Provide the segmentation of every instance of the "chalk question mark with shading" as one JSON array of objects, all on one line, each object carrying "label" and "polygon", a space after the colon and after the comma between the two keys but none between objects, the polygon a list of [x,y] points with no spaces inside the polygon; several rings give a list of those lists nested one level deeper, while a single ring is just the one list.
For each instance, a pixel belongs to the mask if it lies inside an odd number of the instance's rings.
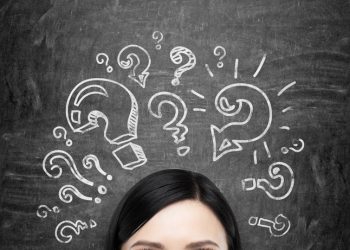
[{"label": "chalk question mark with shading", "polygon": [[[67,185],[62,186],[59,191],[59,199],[65,203],[71,203],[73,199],[73,194],[82,200],[91,201],[93,200],[92,197],[89,197],[82,194],[75,186],[69,184]],[[107,193],[107,190],[105,186],[101,185],[98,188],[98,192],[103,195]],[[98,204],[101,203],[101,199],[98,197],[97,196],[94,200],[94,202]]]},{"label": "chalk question mark with shading", "polygon": [[70,230],[76,235],[78,235],[84,230],[89,228],[91,229],[97,226],[97,222],[91,219],[90,218],[89,223],[89,224],[80,220],[75,221],[77,222],[68,221],[70,220],[65,220],[61,222],[56,226],[55,233],[55,237],[59,243],[70,243],[73,238],[72,234],[66,234],[65,231]]},{"label": "chalk question mark with shading", "polygon": [[160,43],[163,39],[163,34],[159,31],[154,31],[152,35],[152,37],[155,41],[156,40],[157,45],[154,47],[158,50],[162,49],[161,48],[161,44]]},{"label": "chalk question mark with shading", "polygon": [[[151,58],[147,50],[142,47],[138,45],[133,45],[133,44],[125,47],[120,51],[117,58],[118,64],[122,69],[131,69],[128,76],[129,78],[139,84],[143,88],[145,88],[146,80],[149,75],[148,70],[151,64]],[[140,65],[141,61],[147,66],[141,68]],[[141,58],[143,60],[140,60],[140,56]]]},{"label": "chalk question mark with shading", "polygon": [[[294,174],[290,166],[283,162],[275,162],[269,166],[268,172],[270,177],[273,181],[275,180],[279,180],[279,185],[274,185],[264,178],[247,178],[242,181],[242,187],[244,191],[251,191],[256,189],[260,189],[264,191],[269,198],[276,200],[282,200],[288,197],[292,191],[294,186]],[[288,188],[282,190],[285,184],[285,179],[289,180]],[[282,171],[283,175],[279,173]]]},{"label": "chalk question mark with shading", "polygon": [[113,71],[113,67],[108,64],[109,62],[109,58],[107,54],[105,53],[98,53],[96,56],[96,62],[99,64],[105,64],[105,66],[107,66],[106,70],[109,74],[110,73]]},{"label": "chalk question mark with shading", "polygon": [[299,138],[298,140],[293,139],[292,146],[293,144],[293,147],[289,147],[289,150],[287,147],[283,147],[282,146],[281,151],[283,154],[287,154],[289,151],[290,150],[297,153],[301,152],[304,148],[305,144],[303,140]]},{"label": "chalk question mark with shading", "polygon": [[57,139],[59,139],[63,137],[64,139],[65,141],[66,139],[66,144],[68,147],[72,146],[72,140],[70,139],[67,140],[67,132],[65,128],[61,126],[58,126],[53,129],[53,136]]},{"label": "chalk question mark with shading", "polygon": [[[163,117],[162,109],[166,104],[173,108],[175,112],[174,117],[170,121],[163,125],[163,129],[167,131],[173,131],[172,136],[174,139],[174,143],[178,144],[186,139],[185,137],[188,131],[188,127],[185,125],[183,123],[187,115],[187,106],[181,98],[175,94],[167,92],[160,92],[153,95],[150,99],[148,103],[148,109],[151,114],[155,117],[159,119]],[[182,146],[177,148],[177,152],[179,156],[185,156],[189,152],[190,148],[189,146]]]},{"label": "chalk question mark with shading", "polygon": [[39,205],[38,209],[37,210],[36,215],[41,218],[46,218],[48,214],[48,212],[52,212],[57,214],[58,212],[59,214],[60,210],[57,206],[52,207],[52,209],[46,205]]},{"label": "chalk question mark with shading", "polygon": [[263,218],[259,218],[254,216],[250,217],[248,221],[249,225],[253,226],[257,226],[261,227],[268,228],[271,235],[271,236],[276,237],[281,237],[288,233],[289,229],[290,231],[291,224],[287,217],[282,214],[280,214],[275,217],[274,221]]},{"label": "chalk question mark with shading", "polygon": [[100,173],[105,176],[106,176],[107,180],[111,181],[113,179],[112,175],[107,175],[105,171],[101,168],[100,163],[97,157],[97,156],[91,154],[86,156],[82,159],[83,165],[86,169],[91,169],[94,165],[98,172]]},{"label": "chalk question mark with shading", "polygon": [[226,55],[226,51],[224,47],[220,46],[216,46],[214,49],[214,54],[215,56],[219,56],[219,62],[217,63],[217,67],[220,68],[222,68],[224,66],[224,62],[223,64],[222,60]]},{"label": "chalk question mark with shading", "polygon": [[174,74],[174,78],[171,82],[172,86],[176,86],[180,84],[180,80],[179,79],[182,75],[185,72],[190,70],[195,67],[196,63],[196,57],[193,52],[189,49],[185,47],[181,46],[177,46],[172,49],[170,53],[170,57],[172,62],[178,65],[182,63],[184,59],[183,55],[188,59],[187,63],[186,63],[175,70]]}]

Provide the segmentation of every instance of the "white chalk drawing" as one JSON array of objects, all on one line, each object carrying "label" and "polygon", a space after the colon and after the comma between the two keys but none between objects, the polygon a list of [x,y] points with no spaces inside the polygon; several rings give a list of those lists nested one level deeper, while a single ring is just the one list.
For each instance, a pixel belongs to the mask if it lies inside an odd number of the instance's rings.
[{"label": "white chalk drawing", "polygon": [[113,67],[109,65],[109,58],[107,54],[105,53],[98,53],[96,56],[96,62],[99,64],[105,64],[106,67],[107,65],[106,71],[109,73],[113,72]]},{"label": "white chalk drawing", "polygon": [[70,220],[65,220],[61,222],[56,226],[55,233],[55,237],[59,243],[67,243],[71,242],[73,238],[73,234],[67,234],[66,231],[71,231],[76,235],[80,235],[81,231],[82,231],[89,228],[91,229],[97,226],[97,222],[91,219],[90,218],[89,223],[89,224],[80,220],[75,221],[77,222],[68,221]]},{"label": "white chalk drawing", "polygon": [[[226,154],[231,152],[242,151],[243,147],[241,144],[257,141],[265,135],[271,126],[272,118],[272,109],[271,104],[266,94],[260,89],[254,85],[243,83],[234,83],[236,84],[231,84],[225,87],[216,95],[215,102],[215,106],[219,113],[228,117],[234,117],[239,115],[244,105],[246,105],[249,109],[249,114],[245,120],[241,121],[233,121],[220,128],[212,124],[210,128],[213,142],[213,161],[216,161]],[[236,98],[235,100],[238,105],[230,104],[229,99],[235,99],[231,97],[238,97],[241,92],[245,93],[246,97],[256,101],[256,105],[261,109],[264,109],[267,115],[261,118],[259,113],[254,111],[254,106],[249,100],[241,98]],[[253,127],[252,122],[259,120],[259,124],[255,125],[263,125],[264,129],[260,131],[259,127],[253,131],[249,136],[251,138],[247,138],[243,130],[247,124]],[[227,138],[224,134],[225,131],[232,132],[236,135],[236,138]],[[227,97],[223,96],[224,94],[229,96]]]},{"label": "white chalk drawing", "polygon": [[112,175],[107,174],[101,167],[100,164],[99,160],[96,155],[90,154],[84,157],[82,161],[84,168],[89,169],[90,169],[93,167],[95,167],[99,173],[105,176],[106,176],[107,180],[111,181],[113,179]]},{"label": "white chalk drawing", "polygon": [[39,205],[38,209],[37,210],[36,215],[40,218],[46,218],[48,216],[48,212],[52,212],[56,214],[60,212],[60,209],[56,206],[55,206],[51,208],[49,206],[45,205]]},{"label": "white chalk drawing", "polygon": [[290,127],[288,126],[282,126],[280,127],[279,128],[279,129],[284,130],[290,130]]},{"label": "white chalk drawing", "polygon": [[262,59],[256,71],[253,76],[254,78],[257,77],[257,76],[262,68],[263,65],[266,59],[266,56],[268,55],[264,54]]},{"label": "white chalk drawing", "polygon": [[263,144],[268,157],[269,158],[271,158],[271,154],[268,146],[265,140],[263,143]]},{"label": "white chalk drawing", "polygon": [[200,98],[201,99],[205,99],[205,97],[201,94],[192,89],[193,90],[190,90],[191,93],[196,96]]},{"label": "white chalk drawing", "polygon": [[[188,127],[185,125],[183,123],[187,115],[187,106],[181,98],[175,94],[168,92],[160,92],[153,95],[150,99],[148,103],[148,109],[151,114],[155,117],[159,119],[163,117],[162,108],[164,104],[170,105],[174,109],[175,113],[173,118],[163,126],[163,129],[167,131],[173,131],[172,136],[174,139],[174,143],[178,144],[186,139],[186,135],[188,131]],[[185,150],[182,148],[177,151],[179,156],[184,156],[189,152],[190,148],[189,147]]]},{"label": "white chalk drawing", "polygon": [[285,112],[293,110],[293,108],[289,106],[289,107],[286,108],[282,110],[282,113],[286,113]]},{"label": "white chalk drawing", "polygon": [[212,77],[214,76],[213,73],[210,68],[208,64],[205,64],[205,67],[208,72],[211,78]]},{"label": "white chalk drawing", "polygon": [[224,47],[222,46],[216,46],[214,49],[214,55],[218,57],[219,57],[219,62],[217,63],[217,67],[219,68],[223,68],[224,64],[222,61],[223,59],[226,55],[226,51]]},{"label": "white chalk drawing", "polygon": [[206,112],[206,109],[200,108],[193,108],[193,111],[198,112]]},{"label": "white chalk drawing", "polygon": [[254,164],[256,165],[257,163],[257,150],[254,150],[253,153]]},{"label": "white chalk drawing", "polygon": [[190,147],[188,146],[180,146],[182,147],[178,147],[177,150],[177,154],[182,157],[186,155],[187,155],[190,150]]},{"label": "white chalk drawing", "polygon": [[[45,157],[43,161],[42,166],[44,171],[48,177],[57,179],[58,178],[62,175],[62,166],[64,166],[68,167],[74,176],[80,181],[90,186],[93,186],[94,184],[93,182],[88,180],[82,176],[79,172],[73,159],[71,155],[65,151],[61,150],[53,150],[48,153]],[[58,161],[58,164],[53,163]],[[66,163],[64,164],[59,164],[61,163]],[[47,168],[50,167],[49,169]]]},{"label": "white chalk drawing", "polygon": [[[268,172],[271,179],[274,180],[279,180],[279,185],[274,185],[268,180],[264,178],[247,178],[241,181],[243,190],[246,191],[252,191],[256,189],[260,189],[264,191],[268,197],[274,200],[282,200],[288,197],[292,191],[294,186],[294,174],[290,166],[283,162],[275,162],[269,166]],[[284,187],[285,183],[285,179],[289,180],[289,186],[287,190],[283,190],[283,192],[279,191]],[[282,169],[287,171],[281,171]]]},{"label": "white chalk drawing", "polygon": [[155,46],[156,50],[160,50],[161,49],[161,45],[160,43],[163,39],[163,34],[159,31],[154,31],[152,35],[152,37],[156,42],[157,45]]},{"label": "white chalk drawing", "polygon": [[171,82],[172,86],[176,86],[180,84],[180,80],[179,79],[182,75],[185,72],[190,70],[194,68],[196,64],[196,57],[193,52],[189,49],[185,47],[181,46],[178,46],[173,48],[170,52],[170,58],[173,63],[178,65],[184,62],[184,56],[189,60],[184,64],[177,68],[174,73],[174,78]]},{"label": "white chalk drawing", "polygon": [[[130,69],[128,77],[132,80],[139,84],[143,88],[145,88],[146,84],[147,77],[150,75],[148,71],[151,64],[151,58],[147,50],[138,45],[132,44],[124,47],[119,53],[117,58],[118,64],[122,69]],[[141,67],[140,65],[141,63],[146,66]]]},{"label": "white chalk drawing", "polygon": [[[147,159],[141,146],[131,142],[128,143],[116,149],[112,152],[114,156],[117,160],[123,169],[130,170],[132,170],[143,165],[147,162]],[[133,153],[134,154],[128,158],[126,162],[123,156],[125,156],[125,152],[130,152],[130,149]],[[131,158],[135,158],[136,156],[136,159],[132,160],[129,159]]]},{"label": "white chalk drawing", "polygon": [[291,224],[287,217],[282,214],[280,214],[275,217],[274,221],[263,218],[259,218],[254,216],[250,217],[248,221],[248,224],[252,226],[257,226],[265,228],[268,228],[271,235],[271,236],[276,237],[281,237],[285,235],[289,232],[291,225]]},{"label": "white chalk drawing", "polygon": [[234,74],[234,79],[237,79],[238,75],[238,69],[239,59],[237,58],[235,59]]},{"label": "white chalk drawing", "polygon": [[70,147],[71,145],[72,147],[72,141],[71,139],[67,139],[67,132],[65,128],[61,126],[58,126],[53,129],[53,136],[57,139],[59,139],[63,137],[64,140],[66,140],[66,146]]},{"label": "white chalk drawing", "polygon": [[288,147],[290,148],[284,147],[281,148],[281,152],[284,154],[286,154],[290,151],[292,151],[298,153],[302,151],[304,149],[305,145],[304,141],[303,140],[299,138],[298,140],[293,139],[292,143],[293,147]]},{"label": "white chalk drawing", "polygon": [[[70,184],[69,184],[61,187],[59,191],[59,197],[62,202],[67,203],[71,203],[73,200],[73,194],[80,199],[88,201],[92,201],[94,199],[91,197],[87,196],[83,194],[74,186]],[[98,192],[101,194],[106,194],[107,190],[105,186],[100,185],[98,188]],[[97,196],[94,200],[94,202],[98,204],[101,203],[101,199],[98,197]]]},{"label": "white chalk drawing", "polygon": [[277,95],[278,96],[282,95],[285,91],[296,84],[296,81],[294,81],[290,83],[280,90]]},{"label": "white chalk drawing", "polygon": [[[69,125],[73,132],[78,133],[85,133],[104,125],[104,138],[111,144],[121,145],[131,141],[137,139],[137,133],[139,110],[137,100],[130,90],[129,90],[123,85],[113,80],[101,78],[92,78],[83,81],[76,85],[68,97],[66,105],[66,117]],[[142,155],[142,160],[137,162],[132,166],[140,166],[148,162],[143,152],[142,147],[138,146],[130,149],[137,149],[136,155]],[[109,108],[112,110],[120,110],[124,112],[124,109],[128,109],[126,111],[129,115],[126,117],[120,117],[115,114],[108,115],[103,107]],[[116,102],[116,98],[122,98],[119,96],[123,96],[128,100]],[[114,122],[109,122],[112,116]],[[91,104],[92,100],[97,107]]]}]

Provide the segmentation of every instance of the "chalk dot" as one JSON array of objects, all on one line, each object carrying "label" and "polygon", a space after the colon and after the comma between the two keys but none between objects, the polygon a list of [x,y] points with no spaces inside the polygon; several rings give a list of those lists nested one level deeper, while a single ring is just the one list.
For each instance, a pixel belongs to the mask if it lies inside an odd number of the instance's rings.
[{"label": "chalk dot", "polygon": [[112,66],[108,66],[107,68],[107,72],[110,73],[113,71],[113,67]]},{"label": "chalk dot", "polygon": [[99,204],[100,202],[101,204],[101,199],[98,197],[97,197],[94,199],[95,203]]},{"label": "chalk dot", "polygon": [[107,175],[107,180],[111,181],[113,178],[111,175]]},{"label": "chalk dot", "polygon": [[281,150],[281,151],[283,154],[287,154],[289,151],[286,147],[282,147]]},{"label": "chalk dot", "polygon": [[277,167],[272,170],[272,171],[274,175],[278,174],[280,170],[281,169]]},{"label": "chalk dot", "polygon": [[156,45],[156,49],[159,50],[161,49],[161,45],[157,44],[159,45]]},{"label": "chalk dot", "polygon": [[224,66],[223,62],[218,62],[217,65],[218,68],[222,68]]},{"label": "chalk dot", "polygon": [[178,78],[174,78],[171,82],[172,85],[175,86],[179,85],[180,83],[179,79]]},{"label": "chalk dot", "polygon": [[107,188],[105,186],[101,185],[98,187],[98,192],[101,194],[106,194],[107,192]]},{"label": "chalk dot", "polygon": [[66,144],[68,147],[72,146],[72,140],[68,139],[66,142]]}]

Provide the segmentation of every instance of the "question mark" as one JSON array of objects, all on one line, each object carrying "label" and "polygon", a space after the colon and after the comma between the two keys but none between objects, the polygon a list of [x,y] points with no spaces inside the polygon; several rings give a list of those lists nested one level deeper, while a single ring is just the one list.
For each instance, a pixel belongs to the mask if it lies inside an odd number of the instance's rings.
[{"label": "question mark", "polygon": [[304,148],[305,144],[303,140],[299,138],[298,140],[294,139],[293,139],[292,143],[293,147],[289,147],[289,150],[287,147],[283,147],[282,146],[281,151],[283,154],[287,154],[289,151],[290,150],[297,153],[301,152]]},{"label": "question mark", "polygon": [[68,229],[72,230],[76,235],[78,235],[84,230],[89,228],[91,229],[97,226],[97,222],[91,219],[90,218],[89,223],[89,224],[80,220],[75,221],[77,222],[68,221],[70,220],[65,220],[61,222],[56,226],[55,233],[55,237],[59,243],[69,243],[72,239],[73,238],[72,234],[65,235],[67,234],[63,233]]},{"label": "question mark", "polygon": [[65,128],[61,126],[58,126],[54,128],[53,132],[53,136],[57,139],[59,139],[63,137],[66,141],[66,145],[69,147],[72,146],[72,140],[70,139],[66,140],[67,132]]},{"label": "question mark", "polygon": [[[137,83],[143,88],[145,88],[146,82],[146,80],[149,75],[149,74],[148,70],[151,64],[151,58],[147,50],[146,50],[142,47],[138,45],[132,45],[134,44],[126,46],[119,52],[117,59],[119,66],[123,69],[131,69],[128,76],[129,78]],[[146,67],[141,71],[139,68],[140,63],[140,59],[139,55],[135,54],[135,50],[136,51],[146,59],[147,63]],[[123,61],[122,58],[126,58]]]},{"label": "question mark", "polygon": [[[150,99],[148,103],[148,109],[151,114],[155,117],[159,119],[163,117],[162,109],[163,105],[168,104],[174,109],[175,113],[173,118],[163,126],[163,129],[169,131],[173,131],[172,136],[174,139],[174,143],[178,144],[186,139],[185,137],[188,131],[188,127],[185,125],[183,123],[187,115],[187,107],[183,100],[175,94],[168,92],[160,92],[153,95]],[[177,152],[179,156],[185,156],[189,152],[190,148],[189,146],[182,146],[177,148]]]},{"label": "question mark", "polygon": [[224,47],[220,46],[216,46],[214,49],[214,55],[216,56],[220,56],[219,58],[219,62],[217,63],[217,67],[220,68],[221,68],[225,65],[224,64],[221,60],[226,56],[226,51]]},{"label": "question mark", "polygon": [[109,73],[111,73],[113,71],[113,67],[109,65],[108,66],[109,59],[108,55],[105,53],[99,53],[98,55],[97,53],[96,60],[98,64],[102,64],[104,63],[107,67],[106,71]]},{"label": "question mark", "polygon": [[[90,201],[92,201],[92,197],[89,197],[82,194],[75,186],[69,184],[61,187],[59,191],[59,196],[60,200],[66,203],[71,203],[73,199],[73,195],[72,194],[76,195],[79,198],[83,200]],[[98,188],[98,192],[103,195],[107,193],[107,190],[105,186],[101,185]],[[98,197],[97,196],[94,200],[94,202],[98,204],[101,203],[101,199]]]},{"label": "question mark", "polygon": [[154,31],[152,35],[152,37],[155,41],[156,40],[157,45],[154,47],[158,50],[162,49],[161,48],[160,42],[163,40],[163,34],[159,31]]},{"label": "question mark", "polygon": [[254,216],[250,217],[248,221],[249,225],[254,226],[258,226],[266,228],[268,228],[271,235],[271,236],[278,237],[284,236],[290,230],[291,224],[287,217],[282,214],[280,214],[275,217],[274,221],[263,218],[259,218]]},{"label": "question mark", "polygon": [[172,62],[178,65],[182,63],[184,59],[182,55],[184,55],[188,58],[188,62],[175,70],[174,74],[174,78],[171,82],[172,86],[176,86],[180,84],[179,78],[181,77],[183,73],[190,70],[195,67],[196,63],[196,57],[193,52],[189,49],[185,47],[181,46],[177,46],[172,49],[170,53],[170,57]]},{"label": "question mark", "polygon": [[107,175],[105,171],[101,168],[99,160],[98,160],[97,156],[91,154],[86,156],[85,156],[82,161],[83,165],[86,169],[91,169],[94,165],[98,172],[100,173],[105,176],[106,176],[107,180],[111,181],[114,178],[110,175]]},{"label": "question mark", "polygon": [[46,218],[48,214],[48,212],[52,212],[56,213],[56,214],[60,212],[59,208],[56,206],[55,205],[52,209],[50,208],[46,205],[39,205],[38,209],[37,210],[36,215],[41,218]]},{"label": "question mark", "polygon": [[[247,178],[242,181],[242,187],[244,191],[251,191],[257,189],[257,188],[262,190],[266,193],[269,198],[276,200],[282,200],[288,197],[292,191],[294,186],[294,174],[290,166],[283,162],[275,162],[269,166],[268,172],[271,179],[274,180],[279,180],[279,185],[275,186],[267,180],[263,178]],[[284,185],[285,179],[284,175],[279,174],[281,170],[281,167],[286,169],[290,182],[288,190],[280,192]]]},{"label": "question mark", "polygon": [[[53,150],[46,155],[43,161],[42,166],[44,171],[48,177],[56,179],[60,177],[62,174],[62,166],[57,164],[54,164],[54,161],[59,160],[63,160],[69,168],[74,176],[80,181],[90,186],[94,186],[94,183],[88,180],[81,175],[78,170],[73,159],[70,154],[65,151],[61,150]],[[47,169],[49,165],[50,167],[51,168]]]}]

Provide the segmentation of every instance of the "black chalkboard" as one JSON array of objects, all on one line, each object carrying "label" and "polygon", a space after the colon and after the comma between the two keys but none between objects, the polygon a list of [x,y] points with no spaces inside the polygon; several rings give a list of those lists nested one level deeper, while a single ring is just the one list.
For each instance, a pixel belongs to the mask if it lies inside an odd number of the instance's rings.
[{"label": "black chalkboard", "polygon": [[350,66],[350,2],[345,0],[333,1],[320,0],[302,1],[279,0],[245,1],[217,1],[211,0],[179,1],[39,0],[6,0],[0,4],[0,85],[0,249],[103,249],[105,236],[112,213],[124,193],[137,181],[150,173],[166,168],[181,168],[200,172],[212,179],[228,199],[237,217],[244,250],[273,249],[293,250],[348,249],[350,232],[349,180],[350,176],[350,104],[349,100]]}]

